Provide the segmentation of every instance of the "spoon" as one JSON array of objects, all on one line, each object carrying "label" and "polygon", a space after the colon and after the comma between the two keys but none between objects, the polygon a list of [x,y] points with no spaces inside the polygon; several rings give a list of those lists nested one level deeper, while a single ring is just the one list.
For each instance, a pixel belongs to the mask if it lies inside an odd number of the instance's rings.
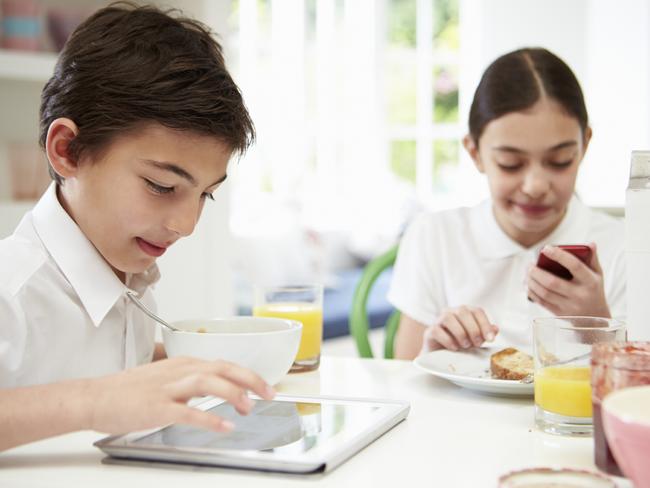
[{"label": "spoon", "polygon": [[173,326],[152,312],[137,298],[137,294],[131,290],[127,290],[126,293],[127,297],[143,312],[148,316],[165,327],[172,331],[179,331],[181,330]]},{"label": "spoon", "polygon": [[[547,366],[553,367],[566,364],[583,359],[587,358],[591,355],[591,351],[579,355],[568,359],[560,361],[556,361]],[[534,383],[534,374],[529,374],[521,380],[518,380],[522,383]]]},{"label": "spoon", "polygon": [[557,360],[556,355],[546,353],[543,358],[541,358],[544,363],[544,367],[552,367],[564,365],[590,357],[592,351],[588,351],[577,356],[562,360]]},{"label": "spoon", "polygon": [[587,352],[571,358],[555,362],[550,366],[562,365],[588,358],[591,354],[591,350]]}]

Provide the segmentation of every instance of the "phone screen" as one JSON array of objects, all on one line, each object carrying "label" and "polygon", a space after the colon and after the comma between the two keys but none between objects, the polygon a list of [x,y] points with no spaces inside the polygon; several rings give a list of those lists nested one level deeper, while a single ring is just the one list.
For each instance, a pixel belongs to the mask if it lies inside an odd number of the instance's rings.
[{"label": "phone screen", "polygon": [[[574,277],[569,270],[558,262],[553,260],[544,254],[540,252],[537,263],[538,267],[554,274],[566,280],[570,280]],[[558,247],[574,255],[584,263],[589,265],[591,258],[591,248],[585,245],[559,245]]]}]

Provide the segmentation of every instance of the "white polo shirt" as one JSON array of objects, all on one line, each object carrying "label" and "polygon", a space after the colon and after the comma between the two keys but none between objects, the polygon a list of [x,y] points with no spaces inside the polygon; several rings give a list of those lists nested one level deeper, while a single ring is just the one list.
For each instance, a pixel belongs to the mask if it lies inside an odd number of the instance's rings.
[{"label": "white polo shirt", "polygon": [[[154,347],[154,323],[128,301],[125,295],[127,288],[117,277],[103,258],[63,208],[56,197],[56,186],[52,184],[32,211],[26,214],[12,236],[0,241],[0,387],[22,386],[47,383],[67,379],[98,376],[117,372],[125,368],[151,361]],[[127,276],[127,286],[139,293],[148,307],[156,307],[149,287],[159,279],[159,272],[155,265],[143,273]]]},{"label": "white polo shirt", "polygon": [[401,241],[388,298],[395,307],[422,324],[433,325],[444,308],[466,305],[483,308],[491,322],[501,327],[495,345],[531,346],[531,320],[536,317],[551,316],[551,312],[527,299],[526,277],[528,266],[536,261],[539,250],[546,244],[578,244],[597,242],[599,260],[603,269],[606,295],[612,316],[619,317],[625,315],[625,286],[624,225],[622,221],[590,209],[573,196],[563,220],[551,235],[543,241],[530,248],[525,248],[508,237],[499,226],[492,211],[492,202],[488,200],[477,206],[420,215],[411,223]]}]

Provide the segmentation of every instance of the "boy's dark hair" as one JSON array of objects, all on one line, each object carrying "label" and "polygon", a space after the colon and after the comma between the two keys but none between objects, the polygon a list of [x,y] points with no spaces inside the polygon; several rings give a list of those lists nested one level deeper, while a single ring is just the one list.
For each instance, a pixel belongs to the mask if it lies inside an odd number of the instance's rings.
[{"label": "boy's dark hair", "polygon": [[[221,46],[212,36],[209,28],[197,21],[182,17],[175,10],[163,11],[151,6],[141,6],[120,2],[99,10],[83,22],[74,32],[60,54],[54,73],[42,91],[40,113],[40,144],[44,149],[49,126],[56,118],[65,117],[73,120],[79,129],[78,135],[69,144],[70,157],[77,161],[84,153],[98,155],[117,136],[149,122],[155,122],[170,128],[214,136],[228,145],[234,153],[243,153],[255,138],[254,127],[239,90],[225,67]],[[60,185],[63,179],[50,168],[50,174]]]},{"label": "boy's dark hair", "polygon": [[524,48],[506,54],[496,59],[485,71],[475,92],[469,115],[469,129],[471,137],[477,145],[485,127],[489,122],[511,112],[522,111],[533,106],[542,96],[546,96],[558,103],[568,114],[577,120],[584,134],[588,126],[588,116],[580,84],[567,64],[548,50],[541,48]]}]

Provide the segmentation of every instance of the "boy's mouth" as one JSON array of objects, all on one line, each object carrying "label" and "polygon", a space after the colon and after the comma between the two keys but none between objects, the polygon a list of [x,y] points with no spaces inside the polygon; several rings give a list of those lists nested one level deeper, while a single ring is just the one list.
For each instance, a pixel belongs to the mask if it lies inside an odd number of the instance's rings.
[{"label": "boy's mouth", "polygon": [[159,257],[163,255],[166,250],[166,247],[162,247],[154,244],[143,239],[139,237],[136,237],[136,241],[141,249],[147,254],[153,257]]}]

